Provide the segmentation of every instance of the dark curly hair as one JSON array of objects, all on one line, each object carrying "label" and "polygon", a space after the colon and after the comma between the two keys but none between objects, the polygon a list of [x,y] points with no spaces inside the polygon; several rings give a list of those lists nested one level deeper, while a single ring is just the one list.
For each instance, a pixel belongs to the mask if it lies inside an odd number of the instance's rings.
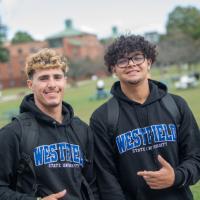
[{"label": "dark curly hair", "polygon": [[147,59],[151,59],[152,63],[154,63],[156,59],[157,54],[156,45],[152,44],[143,37],[138,35],[122,35],[113,42],[108,48],[104,56],[105,65],[108,67],[108,71],[111,72],[112,72],[112,67],[116,64],[117,60],[123,57],[127,54],[132,53],[130,52],[141,51],[145,55]]}]

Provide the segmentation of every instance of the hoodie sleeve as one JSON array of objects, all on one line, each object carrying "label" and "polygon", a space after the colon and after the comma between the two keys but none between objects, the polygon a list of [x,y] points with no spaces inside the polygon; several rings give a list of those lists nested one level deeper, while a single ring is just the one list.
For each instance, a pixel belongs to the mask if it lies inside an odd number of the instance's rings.
[{"label": "hoodie sleeve", "polygon": [[121,187],[118,180],[117,169],[115,163],[115,151],[113,147],[112,140],[111,136],[110,136],[106,125],[106,121],[107,117],[106,115],[107,111],[103,109],[103,110],[100,108],[94,112],[90,120],[90,125],[93,132],[94,133],[95,145],[94,150],[95,148],[95,156],[94,158],[96,167],[97,175],[97,182],[100,195],[101,199],[104,200],[125,200],[125,196],[124,195]]},{"label": "hoodie sleeve", "polygon": [[0,168],[0,199],[3,200],[36,200],[36,197],[32,197],[27,195],[28,194],[23,194],[15,191],[11,189],[13,184],[15,183],[16,177],[16,172],[18,164],[20,159],[19,146],[19,133],[16,131],[20,131],[20,127],[14,120],[13,122],[9,124],[1,129],[0,130],[0,161],[1,159]]},{"label": "hoodie sleeve", "polygon": [[87,134],[88,138],[86,145],[87,143],[86,149],[87,153],[86,162],[85,170],[84,168],[83,174],[85,178],[89,184],[90,187],[92,191],[95,198],[95,200],[99,200],[99,195],[96,180],[96,174],[94,166],[94,137],[90,128],[88,126],[87,130]]},{"label": "hoodie sleeve", "polygon": [[177,97],[175,99],[181,113],[182,118],[180,127],[178,135],[179,155],[179,165],[175,170],[175,185],[179,187],[184,186],[188,186],[196,183],[200,178],[200,132],[196,121],[189,107],[183,98],[175,96]]}]

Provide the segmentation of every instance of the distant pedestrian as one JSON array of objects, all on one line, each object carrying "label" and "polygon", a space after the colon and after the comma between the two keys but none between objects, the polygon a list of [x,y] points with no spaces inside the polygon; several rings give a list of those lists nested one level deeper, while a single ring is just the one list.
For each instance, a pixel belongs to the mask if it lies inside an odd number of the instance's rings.
[{"label": "distant pedestrian", "polygon": [[103,80],[101,79],[100,78],[97,82],[96,87],[97,95],[97,99],[102,99],[107,97],[107,95],[105,89],[105,84]]}]

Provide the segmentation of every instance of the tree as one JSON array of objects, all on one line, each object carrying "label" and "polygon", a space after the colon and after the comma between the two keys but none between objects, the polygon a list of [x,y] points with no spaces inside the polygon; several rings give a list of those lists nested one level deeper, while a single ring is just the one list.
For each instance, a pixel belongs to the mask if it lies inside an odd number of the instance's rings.
[{"label": "tree", "polygon": [[6,38],[6,35],[7,27],[1,23],[1,19],[0,21],[0,62],[7,62],[9,59],[9,52],[4,46],[4,42]]},{"label": "tree", "polygon": [[30,34],[26,32],[20,31],[18,31],[18,33],[17,31],[11,41],[13,44],[24,43],[34,41],[34,40]]},{"label": "tree", "polygon": [[184,34],[180,33],[176,33],[176,36],[175,34],[170,36],[171,37],[166,37],[159,42],[158,46],[158,50],[159,54],[158,56],[157,63],[160,65],[164,64],[165,65],[177,64],[178,65],[186,64],[191,64],[197,62],[198,62],[197,57],[194,55],[196,54],[195,43],[193,39]]},{"label": "tree", "polygon": [[0,62],[4,63],[8,61],[9,59],[9,51],[5,48],[1,46],[0,47]]},{"label": "tree", "polygon": [[199,55],[198,50],[200,49],[199,44],[200,46],[200,12],[197,8],[191,7],[176,7],[169,15],[166,27],[167,31],[167,34],[161,36],[160,41],[158,45],[159,53],[158,60],[157,64],[162,65],[166,65],[177,64],[177,66],[181,66],[182,64],[186,64],[191,65],[199,62]]},{"label": "tree", "polygon": [[167,31],[167,35],[169,35],[176,34],[180,32],[194,39],[196,39],[200,38],[200,10],[194,7],[181,7],[179,6],[175,8],[169,15],[166,27]]},{"label": "tree", "polygon": [[74,59],[69,61],[69,71],[68,75],[75,83],[78,79],[82,79],[90,77],[95,74],[102,71],[106,73],[106,68],[104,66],[103,62],[103,58],[99,58],[95,60],[92,60],[88,58],[84,58],[86,59]]}]

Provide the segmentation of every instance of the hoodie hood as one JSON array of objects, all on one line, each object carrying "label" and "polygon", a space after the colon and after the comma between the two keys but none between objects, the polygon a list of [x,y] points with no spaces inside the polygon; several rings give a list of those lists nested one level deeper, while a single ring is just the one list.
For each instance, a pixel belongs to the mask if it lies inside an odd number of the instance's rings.
[{"label": "hoodie hood", "polygon": [[[55,125],[55,121],[56,120],[47,115],[43,112],[35,105],[34,98],[33,94],[28,94],[30,95],[25,96],[20,106],[20,113],[27,112],[28,112],[32,113],[35,117],[35,118],[44,122],[44,123],[48,123],[50,125]],[[73,110],[71,106],[65,102],[62,102],[62,112],[64,117],[63,122],[63,124],[68,125],[71,121],[72,117],[73,119],[74,114]],[[56,123],[59,124],[57,121]]]},{"label": "hoodie hood", "polygon": [[[149,87],[151,92],[147,99],[144,103],[144,105],[150,104],[160,99],[164,96],[166,95],[167,90],[167,86],[160,82],[154,80],[150,80],[149,78]],[[132,104],[140,104],[137,102],[135,102],[127,97],[123,92],[121,89],[120,82],[121,81],[118,81],[114,83],[111,89],[111,94],[116,97],[116,98],[121,100],[124,101],[128,102]]]}]

